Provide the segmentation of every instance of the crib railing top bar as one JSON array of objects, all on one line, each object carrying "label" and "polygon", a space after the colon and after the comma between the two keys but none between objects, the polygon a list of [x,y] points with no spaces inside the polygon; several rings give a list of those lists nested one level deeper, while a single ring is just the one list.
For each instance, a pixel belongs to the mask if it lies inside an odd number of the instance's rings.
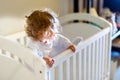
[{"label": "crib railing top bar", "polygon": [[104,28],[106,27],[110,27],[113,25],[106,20],[98,16],[90,15],[92,14],[82,13],[71,13],[66,15],[65,15],[61,17],[59,17],[60,23],[63,24],[69,21],[77,20],[81,20],[85,21],[83,20],[87,21],[92,22]]},{"label": "crib railing top bar", "polygon": [[73,55],[75,54],[69,49],[64,51],[58,55],[52,58],[55,60],[55,63],[53,67],[58,66],[56,65],[60,64],[61,61],[61,63],[67,59],[68,59]]}]

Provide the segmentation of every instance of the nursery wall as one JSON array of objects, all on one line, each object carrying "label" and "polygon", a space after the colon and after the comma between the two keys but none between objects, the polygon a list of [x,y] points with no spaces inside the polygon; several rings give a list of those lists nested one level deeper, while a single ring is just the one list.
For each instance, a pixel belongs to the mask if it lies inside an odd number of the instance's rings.
[{"label": "nursery wall", "polygon": [[16,16],[23,17],[32,10],[42,8],[47,7],[52,9],[60,15],[60,16],[66,14],[70,12],[72,12],[72,0],[0,0],[0,17],[3,16]]},{"label": "nursery wall", "polygon": [[51,8],[54,11],[59,15],[59,17],[66,14],[73,12],[73,0],[0,0],[0,35],[6,35],[14,33],[20,31],[24,30],[25,22],[25,17],[27,14],[28,16],[30,12],[31,13],[32,10],[34,10],[47,7],[47,8]]}]

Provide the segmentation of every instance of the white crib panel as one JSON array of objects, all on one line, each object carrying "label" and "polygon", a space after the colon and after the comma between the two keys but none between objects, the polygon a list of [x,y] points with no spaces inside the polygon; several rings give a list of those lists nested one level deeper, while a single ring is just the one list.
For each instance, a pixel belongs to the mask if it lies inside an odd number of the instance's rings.
[{"label": "white crib panel", "polygon": [[[0,56],[0,65],[1,63],[0,67],[1,71],[0,69],[0,80],[7,80],[11,79],[12,74],[11,76],[11,74],[15,72],[20,65],[18,65],[20,64],[15,62],[15,61],[8,59],[7,60],[5,56]],[[7,73],[6,74],[6,72],[7,72]]]},{"label": "white crib panel", "polygon": [[[26,48],[20,45],[18,45],[18,43],[15,42],[7,39],[5,38],[0,36],[0,44],[2,44],[5,43],[5,45],[2,45],[0,46],[0,49],[2,49],[2,51],[4,51],[3,53],[5,56],[8,56],[8,55],[6,55],[6,51],[8,53],[7,51],[10,51],[10,56],[11,56],[11,58],[15,58],[15,56],[20,56],[18,57],[18,61],[17,61],[18,63],[21,62],[21,59],[23,63],[20,63],[22,67],[24,64],[25,68],[34,73],[34,72],[38,74],[38,76],[36,77],[43,78],[43,79],[46,78],[44,77],[45,76],[45,71],[44,71],[46,67],[44,66],[43,61],[40,60],[39,58],[38,61],[39,62],[38,65],[36,64],[36,61],[34,62],[34,58],[37,58],[37,56],[33,54],[31,50],[29,51],[28,48]],[[35,66],[38,66],[39,65],[39,67],[38,68],[34,67],[33,62],[34,62],[36,65]],[[11,79],[17,76],[17,75],[14,75],[13,73],[12,74],[11,77],[13,77]],[[40,70],[42,73],[39,73]],[[19,73],[16,72],[18,75]],[[40,66],[39,64],[41,64]],[[14,69],[12,69],[14,71]],[[14,76],[12,76],[13,74]],[[41,77],[42,75],[43,77]],[[5,50],[5,51],[4,50]],[[4,53],[5,53],[5,54]],[[42,65],[43,64],[43,65]],[[32,71],[31,70],[32,70]],[[9,73],[9,72],[8,73]],[[27,72],[26,72],[27,73]],[[38,72],[38,73],[37,72]],[[35,77],[35,76],[34,76]]]},{"label": "white crib panel", "polygon": [[[40,80],[36,78],[38,77],[35,77],[35,73],[34,75],[33,73],[28,70],[30,69],[28,69],[23,65],[19,65],[19,66],[10,78],[10,79],[7,80],[21,80],[21,78],[24,78],[22,80],[36,80],[34,79],[38,80]],[[24,71],[25,74],[23,74]]]},{"label": "white crib panel", "polygon": [[[87,55],[89,52],[89,47],[85,48],[87,47],[84,48],[84,45],[82,49],[84,51],[79,55],[83,55],[83,58],[79,60],[83,60],[82,61],[82,64],[83,65],[79,65],[83,67],[81,67],[82,72],[83,72],[81,76],[80,73],[78,74],[80,75],[79,78],[81,78],[83,80],[88,80],[88,78],[86,77],[88,76],[87,71],[89,71],[90,67],[89,69],[87,65],[88,65],[87,59],[88,60],[87,58],[89,58],[89,56],[87,56]],[[74,70],[75,66],[74,66],[76,63],[76,57],[72,57],[72,62],[73,60],[72,65],[72,72],[70,73],[74,73],[72,74],[76,73],[76,70]],[[60,70],[58,72],[60,73],[61,77],[59,76],[58,75],[59,78],[57,79],[61,79],[62,78],[60,77],[65,78],[61,76],[63,76],[62,74],[64,73],[62,73],[63,69],[62,66],[58,66],[61,67],[57,70]],[[54,80],[54,76],[55,78],[54,74],[55,75],[53,71],[54,71],[53,69],[51,73],[50,72],[51,75],[49,76],[53,76],[49,79],[52,80]],[[72,77],[73,80],[78,78],[76,78],[76,75],[70,76],[72,75],[69,76],[66,78],[71,77],[70,80]],[[98,77],[100,76],[100,72],[98,69],[98,72],[95,72],[98,73],[98,76],[96,80],[100,79],[102,77]],[[91,60],[92,65],[91,66],[92,69],[91,68],[91,73],[92,71],[94,73],[93,69],[95,68],[92,68],[93,66],[93,61]],[[66,61],[64,60],[68,58],[67,57],[73,56],[71,55],[69,56],[66,57],[66,58],[64,57],[63,56],[64,59],[61,60],[63,61],[61,62]],[[98,46],[98,49],[98,50],[97,50],[96,49],[97,55],[98,54],[100,53],[97,52],[98,51],[99,51],[99,49],[101,46]],[[93,75],[92,73],[91,75],[91,79],[89,79],[90,80],[94,80]],[[99,67],[99,61],[97,61],[98,66],[97,64],[98,68],[97,66],[96,71]],[[98,39],[98,45],[100,45],[101,43]],[[89,42],[89,41],[93,41],[91,40],[93,39],[86,41],[87,42],[91,45]],[[91,52],[94,50],[94,46],[92,49],[93,49]],[[99,56],[99,55],[98,56],[98,58],[95,59],[99,59]],[[93,55],[93,54],[94,53],[90,54]],[[62,54],[65,55],[67,54]],[[91,55],[90,58],[91,57],[92,57]],[[81,61],[78,61],[80,62],[81,62]],[[60,59],[60,56],[59,57]],[[85,70],[82,70],[83,69]]]},{"label": "white crib panel", "polygon": [[[32,71],[25,66],[26,65],[20,65],[22,64],[18,62],[20,61],[16,60],[19,59],[15,56],[11,57],[11,54],[7,51],[4,52],[7,54],[1,54],[0,52],[0,65],[1,63],[0,70],[1,68],[0,73],[0,80],[17,80],[15,79],[20,80],[22,79],[20,78],[23,77],[25,78],[21,80],[24,80],[28,79],[31,80],[36,79],[33,74],[32,72],[34,71]],[[23,74],[24,71],[26,74]]]},{"label": "white crib panel", "polygon": [[[54,57],[55,61],[55,63],[51,69],[49,70],[54,69],[56,69],[55,73],[56,73],[54,76],[56,80],[62,79],[60,80],[64,79],[63,80],[65,79],[66,80],[65,78],[68,78],[70,80],[71,78],[70,77],[70,73],[67,72],[65,73],[67,74],[63,73],[64,72],[66,71],[63,70],[68,69],[69,72],[70,72],[71,67],[70,66],[71,59],[70,61],[69,59],[73,54],[71,56],[70,52],[71,54],[71,50],[66,50],[66,51],[57,56]],[[64,61],[69,60],[66,62]],[[63,78],[60,77],[61,75],[62,77]],[[66,74],[64,75],[62,74]],[[66,77],[64,76],[66,75]],[[68,56],[65,56],[66,55]],[[63,58],[63,56],[64,56],[64,57]],[[61,64],[60,65],[60,63],[61,63]],[[66,67],[66,68],[65,69],[65,67]],[[49,74],[50,74],[50,73],[49,72]]]},{"label": "white crib panel", "polygon": [[[101,44],[101,39],[100,38],[97,38],[98,40],[97,40],[97,43],[95,47],[98,47],[96,48],[96,52],[94,52],[97,55],[97,58],[96,58],[97,61],[96,63],[98,64],[96,65],[97,67],[96,67],[96,70],[97,72],[96,73],[97,73],[97,76],[95,80],[100,80],[102,78],[101,72],[100,71],[103,70],[101,69],[99,70],[99,68],[100,68],[101,64],[99,64],[100,61],[98,60],[100,56],[101,56],[102,54],[100,54],[100,52],[99,52],[101,49],[100,48],[103,45],[99,46]],[[86,59],[87,58],[86,56],[85,53],[89,52],[87,51],[87,48],[82,48],[83,51],[82,54],[84,58],[83,58],[82,60],[85,61],[81,63],[84,63],[84,65],[82,66],[82,69],[85,69],[83,70],[83,76],[82,76],[82,80],[87,79],[87,75],[85,73],[87,73],[87,69],[89,68],[87,67],[87,61],[86,60],[88,60]],[[91,43],[90,41],[92,41],[92,39],[88,41],[89,44]],[[103,35],[103,34],[99,34],[99,35]],[[73,79],[74,76],[72,77],[72,76],[71,77]],[[105,30],[108,31],[108,29]],[[84,47],[84,44],[83,47]],[[65,60],[65,58],[64,59]],[[86,46],[87,46],[87,45]],[[98,50],[98,51],[97,50]],[[62,60],[62,59],[61,59]],[[83,59],[84,59],[84,60]],[[72,63],[73,64],[73,63]],[[95,75],[95,74],[94,74]]]},{"label": "white crib panel", "polygon": [[[73,23],[67,24],[69,25],[64,24],[63,29],[63,34],[67,36],[71,40],[77,36],[81,36],[83,37],[83,41],[77,45],[77,51],[76,53],[72,53],[71,50],[67,50],[64,52],[54,57],[55,61],[55,63],[52,68],[48,69],[46,67],[37,56],[33,55],[32,51],[30,51],[26,48],[16,47],[22,49],[20,50],[15,48],[16,50],[13,49],[11,49],[15,47],[10,46],[10,52],[12,52],[13,54],[18,56],[18,60],[23,60],[23,64],[25,61],[26,65],[24,64],[21,65],[25,67],[25,69],[30,70],[28,66],[32,67],[33,70],[36,76],[34,76],[30,79],[32,80],[32,78],[37,78],[37,80],[104,80],[104,73],[107,80],[109,80],[110,62],[110,52],[111,40],[110,42],[111,36],[111,31],[109,26],[111,26],[111,24],[100,18],[96,17],[92,18],[93,16],[88,15],[84,14],[86,15],[81,14],[80,16],[75,14],[74,17],[69,17],[72,15],[67,15],[70,16],[60,20],[62,24],[68,21],[68,19],[72,20],[73,22],[73,18],[81,20],[87,20],[91,22],[96,22],[94,23],[98,25],[102,28],[99,29],[93,25],[85,23]],[[18,40],[20,44],[27,46],[26,45],[26,43],[28,40],[24,31],[19,34],[11,35],[12,36],[7,36],[7,38],[15,41]],[[21,68],[21,70],[19,69],[16,75],[15,74],[13,78],[10,79],[17,80],[15,79],[20,78],[19,75],[20,74],[21,76],[22,72],[20,71],[25,71],[25,70]],[[6,51],[2,50],[1,52],[3,53],[4,51],[4,55],[6,55]],[[5,47],[0,45],[0,48]],[[25,78],[28,80],[29,76]],[[16,51],[17,50],[18,53],[15,53]],[[33,72],[31,70],[32,74],[33,76]],[[7,43],[7,44],[11,45],[8,43]],[[69,28],[70,30],[67,29]],[[48,72],[47,74],[45,73]],[[72,32],[72,36],[71,34]]]}]

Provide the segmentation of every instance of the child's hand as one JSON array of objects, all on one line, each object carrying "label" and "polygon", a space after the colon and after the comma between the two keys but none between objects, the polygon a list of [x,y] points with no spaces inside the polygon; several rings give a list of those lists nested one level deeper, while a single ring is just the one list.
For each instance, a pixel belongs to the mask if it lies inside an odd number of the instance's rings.
[{"label": "child's hand", "polygon": [[43,57],[43,58],[48,66],[51,67],[52,67],[54,63],[54,59],[53,59],[49,57]]},{"label": "child's hand", "polygon": [[74,53],[75,51],[76,50],[74,45],[71,44],[67,49],[71,49]]}]

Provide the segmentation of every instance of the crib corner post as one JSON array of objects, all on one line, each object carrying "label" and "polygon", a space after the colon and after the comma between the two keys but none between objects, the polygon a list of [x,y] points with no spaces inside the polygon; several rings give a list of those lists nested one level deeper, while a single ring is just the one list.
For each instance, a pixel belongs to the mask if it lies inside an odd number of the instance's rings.
[{"label": "crib corner post", "polygon": [[47,75],[48,71],[47,66],[42,59],[40,60],[39,58],[35,58],[33,62],[33,66],[34,66],[35,73],[37,80],[48,80],[48,73]]}]

